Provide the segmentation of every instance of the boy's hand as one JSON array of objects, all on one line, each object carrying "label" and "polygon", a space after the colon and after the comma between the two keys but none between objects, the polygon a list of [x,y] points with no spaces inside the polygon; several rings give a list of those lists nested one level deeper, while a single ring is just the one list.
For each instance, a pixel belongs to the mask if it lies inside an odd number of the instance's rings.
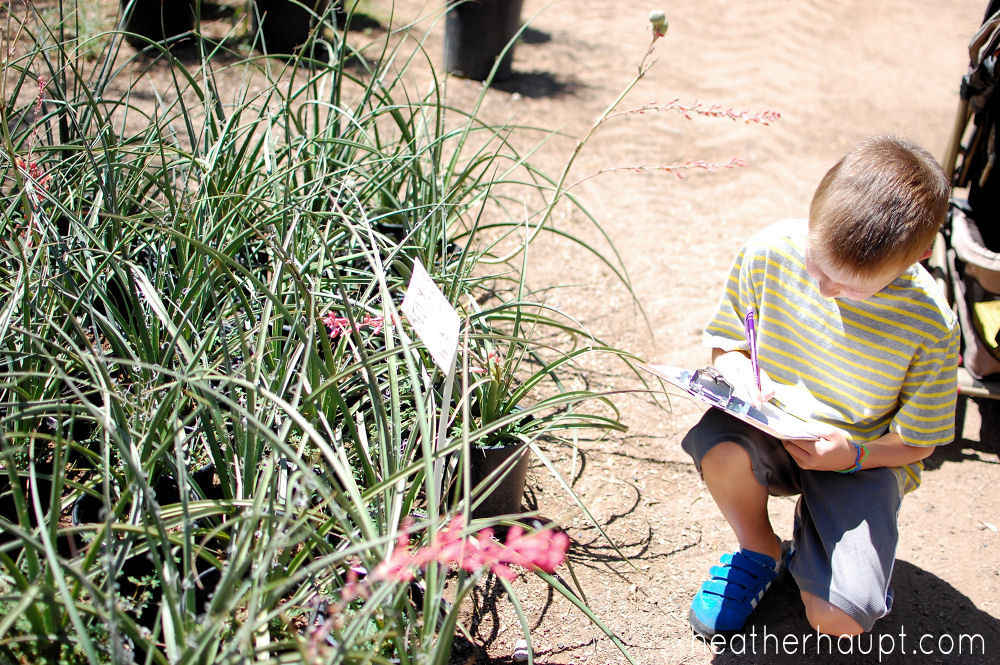
[{"label": "boy's hand", "polygon": [[848,440],[845,434],[838,430],[831,430],[821,434],[819,439],[812,441],[783,441],[784,447],[801,469],[825,471],[840,471],[853,468],[857,454],[857,449]]},{"label": "boy's hand", "polygon": [[751,403],[754,407],[759,408],[767,401],[773,398],[774,394],[773,383],[764,371],[760,371],[761,388],[758,389],[752,363],[748,356],[739,351],[723,352],[719,351],[713,355],[713,364],[716,369],[733,387],[737,396]]}]

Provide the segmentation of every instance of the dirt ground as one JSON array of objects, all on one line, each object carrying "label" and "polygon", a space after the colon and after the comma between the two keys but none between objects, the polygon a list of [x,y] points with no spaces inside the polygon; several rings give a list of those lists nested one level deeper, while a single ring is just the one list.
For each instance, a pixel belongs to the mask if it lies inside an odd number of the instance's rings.
[{"label": "dirt ground", "polygon": [[[514,77],[487,93],[485,116],[564,131],[568,138],[550,141],[534,161],[558,173],[580,138],[635,74],[649,41],[648,11],[661,7],[670,21],[669,35],[656,44],[655,65],[620,106],[621,110],[673,101],[780,113],[781,118],[767,126],[662,112],[627,115],[604,124],[582,150],[569,181],[587,178],[577,189],[620,253],[648,322],[637,314],[627,290],[587,255],[554,242],[535,251],[530,276],[532,286],[572,285],[556,294],[560,306],[586,323],[594,334],[654,362],[696,367],[707,362],[699,333],[720,292],[729,263],[745,236],[776,219],[805,215],[815,182],[845,152],[867,135],[886,132],[909,137],[942,158],[952,130],[969,39],[981,22],[985,1],[841,0],[734,2],[691,0],[662,4],[632,0],[525,0],[522,18],[532,21],[514,54]],[[582,441],[577,456],[555,449],[551,454],[622,555],[589,523],[540,462],[533,463],[528,503],[567,528],[572,538],[569,561],[594,613],[617,634],[638,664],[866,662],[913,663],[994,663],[1000,661],[1000,533],[1000,462],[995,432],[980,432],[977,404],[970,403],[963,437],[931,456],[922,487],[903,502],[893,613],[878,624],[870,639],[851,645],[814,642],[792,582],[782,579],[762,601],[746,634],[720,653],[692,639],[686,618],[691,598],[716,558],[736,543],[678,442],[702,409],[678,398],[664,411],[640,394],[623,394],[618,401],[629,433],[601,441]],[[515,584],[529,622],[535,663],[627,663],[613,642],[567,601],[528,575]],[[488,584],[478,596],[475,638],[481,647],[460,652],[465,662],[509,662],[522,629],[503,590]],[[714,173],[691,172],[683,179],[653,168],[698,160],[725,165],[735,156],[747,165]],[[594,384],[626,392],[642,386],[620,367],[609,366],[593,377]],[[482,89],[479,83],[453,78],[447,82],[450,104],[471,104]],[[793,499],[779,499],[771,510],[780,536],[790,537]],[[415,0],[395,3],[398,14],[415,17],[436,5]],[[440,53],[444,24],[426,25],[430,53]],[[585,220],[568,213],[554,219],[571,231],[587,235]]]},{"label": "dirt ground", "polygon": [[[805,215],[815,182],[845,152],[867,135],[883,132],[902,134],[942,157],[952,129],[969,40],[981,21],[986,0],[761,0],[757,2],[597,0],[525,0],[522,15],[531,25],[515,48],[514,77],[487,91],[483,116],[562,132],[536,153],[532,162],[549,173],[559,173],[576,144],[636,73],[650,40],[649,10],[664,9],[670,22],[669,34],[655,46],[655,64],[620,106],[622,110],[672,102],[781,114],[768,125],[658,111],[621,116],[602,125],[579,154],[569,181],[583,181],[574,189],[612,240],[630,277],[632,293],[581,250],[546,239],[534,250],[528,278],[533,288],[561,285],[552,301],[586,324],[594,335],[650,361],[697,368],[708,361],[699,334],[719,294],[729,263],[745,237],[776,219]],[[678,398],[665,410],[640,391],[643,385],[620,365],[607,364],[590,375],[591,386],[616,391],[627,434],[581,442],[576,452],[553,446],[549,454],[614,544],[600,535],[538,459],[531,466],[527,504],[565,528],[573,540],[568,561],[591,609],[641,665],[823,662],[1000,663],[1000,464],[996,432],[981,432],[978,405],[970,403],[962,437],[931,456],[923,485],[903,503],[893,613],[877,625],[871,640],[852,645],[805,642],[810,632],[793,584],[784,578],[765,596],[744,636],[719,653],[692,638],[687,622],[688,604],[710,566],[736,543],[678,442],[703,409]],[[514,584],[529,624],[535,663],[627,663],[619,649],[583,613],[528,574]],[[507,595],[492,580],[477,591],[470,629],[477,644],[458,647],[456,662],[509,662],[522,631]],[[431,57],[443,54],[443,0],[396,0],[394,25],[436,12],[439,21],[418,21]],[[483,89],[474,81],[448,78],[447,102],[468,109]],[[552,222],[600,245],[600,237],[579,214],[559,209]],[[680,179],[661,168],[695,160],[728,165],[734,157],[746,165],[710,173],[695,168]],[[772,513],[780,536],[790,538],[794,499],[776,499]],[[365,4],[380,23],[390,15],[391,0],[370,0]],[[573,586],[569,567],[561,568],[562,577]]]}]

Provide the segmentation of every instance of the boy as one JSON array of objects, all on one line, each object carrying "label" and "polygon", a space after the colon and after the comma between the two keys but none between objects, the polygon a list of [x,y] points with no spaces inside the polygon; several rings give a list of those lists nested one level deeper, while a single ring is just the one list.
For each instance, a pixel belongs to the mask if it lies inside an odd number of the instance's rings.
[{"label": "boy", "polygon": [[[865,633],[891,609],[890,581],[897,542],[896,519],[902,496],[920,483],[921,460],[953,439],[958,343],[958,324],[935,282],[918,262],[927,258],[948,206],[950,183],[933,157],[922,148],[892,137],[875,137],[855,148],[825,175],[814,194],[807,220],[782,221],[754,235],[736,258],[721,303],[703,332],[715,368],[741,393],[756,404],[773,398],[782,408],[809,421],[816,442],[780,441],[712,408],[682,441],[739,542],[740,551],[724,555],[694,598],[689,617],[695,631],[705,636],[740,630],[769,585],[786,565],[798,585],[810,624],[819,632],[839,636]],[[768,518],[768,495],[799,494],[791,549],[785,554]],[[749,356],[743,321],[749,309],[755,314],[760,388]]]}]

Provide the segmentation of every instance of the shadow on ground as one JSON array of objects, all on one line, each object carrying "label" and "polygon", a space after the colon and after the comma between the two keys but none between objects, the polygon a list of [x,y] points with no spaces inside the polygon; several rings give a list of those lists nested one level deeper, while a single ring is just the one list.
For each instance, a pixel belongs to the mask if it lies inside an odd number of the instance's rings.
[{"label": "shadow on ground", "polygon": [[994,464],[1000,464],[1000,400],[986,399],[977,400],[967,398],[959,400],[956,415],[956,432],[962,433],[966,410],[974,408],[978,410],[980,421],[978,440],[959,438],[950,445],[939,447],[925,462],[925,468],[932,470],[940,467],[947,462],[977,461]]},{"label": "shadow on ground", "polygon": [[905,561],[897,561],[893,584],[895,600],[891,614],[877,623],[873,631],[852,641],[819,638],[805,620],[797,588],[788,576],[782,577],[766,595],[743,633],[731,638],[728,643],[702,644],[706,654],[716,653],[712,660],[715,665],[725,665],[750,662],[771,665],[787,665],[875,663],[894,664],[929,663],[995,664],[1000,656],[1000,620],[980,610],[967,598],[943,580]]},{"label": "shadow on ground", "polygon": [[[897,561],[894,577],[895,603],[890,615],[878,622],[872,632],[853,640],[818,637],[806,621],[797,587],[787,574],[778,580],[762,601],[743,632],[724,640],[720,638],[712,643],[701,642],[692,637],[691,651],[685,654],[700,663],[699,653],[716,665],[734,665],[748,663],[763,665],[842,665],[861,663],[880,663],[890,665],[961,663],[965,665],[994,665],[1000,657],[1000,620],[977,608],[969,599],[943,580],[905,561]],[[476,614],[473,618],[474,630],[482,619],[497,626],[496,602],[509,602],[500,584],[488,584],[476,592]],[[511,658],[488,658],[485,648],[458,637],[452,654],[451,665],[496,665],[513,662]],[[496,633],[478,636],[489,643]]]},{"label": "shadow on ground", "polygon": [[572,95],[582,88],[578,81],[570,79],[562,79],[548,72],[540,71],[527,72],[515,71],[510,77],[493,83],[493,88],[513,94],[518,94],[527,98],[555,98]]}]

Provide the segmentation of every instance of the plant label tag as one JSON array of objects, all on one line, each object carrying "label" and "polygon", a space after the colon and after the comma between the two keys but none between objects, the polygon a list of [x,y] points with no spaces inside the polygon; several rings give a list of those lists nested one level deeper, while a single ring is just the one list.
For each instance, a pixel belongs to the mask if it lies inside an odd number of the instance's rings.
[{"label": "plant label tag", "polygon": [[415,259],[411,278],[401,308],[408,319],[417,335],[427,348],[432,358],[441,370],[447,374],[453,367],[458,347],[461,322],[458,314],[419,261]]}]

